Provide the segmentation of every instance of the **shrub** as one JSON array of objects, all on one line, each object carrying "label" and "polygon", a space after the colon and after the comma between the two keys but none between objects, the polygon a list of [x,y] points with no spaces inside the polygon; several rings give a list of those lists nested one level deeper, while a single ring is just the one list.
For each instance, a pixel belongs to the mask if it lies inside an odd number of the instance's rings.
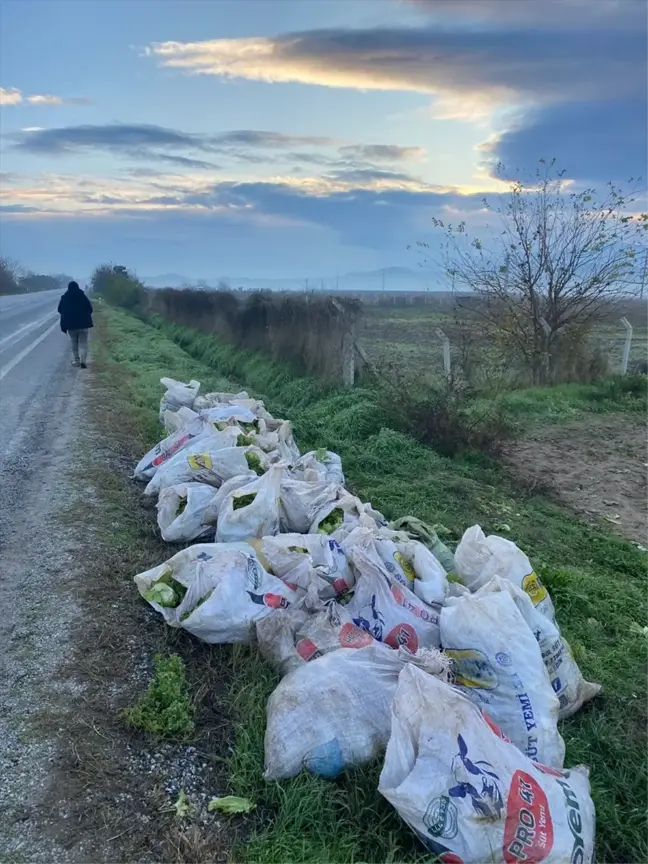
[{"label": "shrub", "polygon": [[171,655],[165,658],[157,654],[154,659],[155,672],[147,690],[135,705],[124,713],[128,724],[134,728],[146,731],[156,737],[167,739],[186,739],[194,731],[194,709],[189,697],[186,680],[184,663],[179,655]]},{"label": "shrub", "polygon": [[504,442],[512,435],[512,427],[498,404],[490,404],[485,407],[483,402],[477,404],[468,385],[452,380],[441,383],[434,387],[420,387],[415,383],[401,379],[397,383],[391,382],[381,387],[381,406],[391,426],[414,437],[422,443],[430,446],[441,455],[448,456],[473,451],[494,455],[500,454]]},{"label": "shrub", "polygon": [[93,291],[101,296],[108,302],[113,305],[135,311],[142,308],[146,295],[146,290],[137,277],[121,265],[101,265],[94,269],[91,282]]}]

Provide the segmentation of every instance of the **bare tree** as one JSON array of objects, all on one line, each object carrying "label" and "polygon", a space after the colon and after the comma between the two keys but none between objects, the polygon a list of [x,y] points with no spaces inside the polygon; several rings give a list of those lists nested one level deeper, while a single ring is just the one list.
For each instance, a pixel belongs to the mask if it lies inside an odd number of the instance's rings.
[{"label": "bare tree", "polygon": [[[473,292],[474,302],[461,301],[476,314],[501,348],[518,356],[537,384],[552,378],[562,344],[585,339],[613,299],[638,292],[645,259],[645,245],[648,213],[632,213],[639,193],[625,194],[611,183],[600,198],[592,188],[574,192],[552,163],[541,162],[532,182],[513,181],[503,202],[492,206],[484,199],[484,207],[498,217],[499,231],[488,240],[469,234],[465,221],[455,226],[434,219],[434,226],[444,232],[442,247],[443,263],[457,291]],[[429,245],[419,242],[425,253]]]},{"label": "bare tree", "polygon": [[14,294],[20,292],[19,280],[21,273],[19,266],[13,261],[6,257],[0,257],[0,295],[7,294]]}]

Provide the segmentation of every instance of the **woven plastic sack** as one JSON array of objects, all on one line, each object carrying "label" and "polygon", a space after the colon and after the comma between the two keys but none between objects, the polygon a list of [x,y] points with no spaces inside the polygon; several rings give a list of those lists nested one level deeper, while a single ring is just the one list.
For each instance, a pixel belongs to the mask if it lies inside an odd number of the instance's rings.
[{"label": "woven plastic sack", "polygon": [[479,709],[454,688],[408,664],[400,674],[392,711],[391,731],[378,791],[392,804],[437,861],[454,864],[590,864],[594,856],[595,814],[590,794],[587,768],[581,767],[559,772],[536,763],[522,754]]}]

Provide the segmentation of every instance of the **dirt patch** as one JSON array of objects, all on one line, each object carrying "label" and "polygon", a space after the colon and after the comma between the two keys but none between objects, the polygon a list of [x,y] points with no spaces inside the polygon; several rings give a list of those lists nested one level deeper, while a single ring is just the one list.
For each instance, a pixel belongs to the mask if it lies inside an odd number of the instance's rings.
[{"label": "dirt patch", "polygon": [[588,417],[571,424],[548,427],[518,441],[505,455],[505,460],[529,489],[537,488],[549,493],[588,520],[607,526],[622,536],[644,544],[647,538],[647,434],[646,423],[625,414],[602,417]]}]

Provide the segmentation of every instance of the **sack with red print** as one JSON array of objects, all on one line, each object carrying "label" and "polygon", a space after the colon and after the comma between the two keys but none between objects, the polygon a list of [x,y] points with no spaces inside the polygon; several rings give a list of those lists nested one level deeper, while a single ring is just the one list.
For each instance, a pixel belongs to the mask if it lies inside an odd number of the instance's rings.
[{"label": "sack with red print", "polygon": [[359,648],[375,643],[373,637],[354,623],[345,608],[332,600],[324,603],[318,598],[316,586],[311,586],[306,596],[287,608],[279,610],[257,623],[257,635],[261,654],[280,674],[285,675],[297,667],[339,648]]},{"label": "sack with red print", "polygon": [[355,578],[343,550],[335,540],[325,535],[315,534],[282,534],[263,538],[261,549],[273,573],[302,594],[312,585],[316,586],[320,599],[331,599],[348,591],[355,583]]},{"label": "sack with red print", "polygon": [[255,624],[275,610],[285,608],[296,599],[295,593],[278,578],[267,573],[261,565],[252,547],[245,543],[219,544],[196,544],[179,552],[163,564],[134,577],[140,593],[164,618],[169,626],[181,628],[209,644],[234,643],[250,644],[253,639]]},{"label": "sack with red print", "polygon": [[439,609],[423,602],[409,589],[390,576],[368,551],[358,545],[348,551],[358,578],[353,598],[346,607],[355,624],[366,630],[376,639],[394,648],[403,647],[413,653],[423,647],[440,647]]},{"label": "sack with red print", "polygon": [[594,854],[595,814],[589,790],[588,771],[583,765],[571,770],[558,771],[531,761],[502,735],[492,721],[453,687],[408,664],[400,674],[392,709],[391,732],[378,790],[393,805],[431,853],[446,864],[516,864],[590,864]]}]

